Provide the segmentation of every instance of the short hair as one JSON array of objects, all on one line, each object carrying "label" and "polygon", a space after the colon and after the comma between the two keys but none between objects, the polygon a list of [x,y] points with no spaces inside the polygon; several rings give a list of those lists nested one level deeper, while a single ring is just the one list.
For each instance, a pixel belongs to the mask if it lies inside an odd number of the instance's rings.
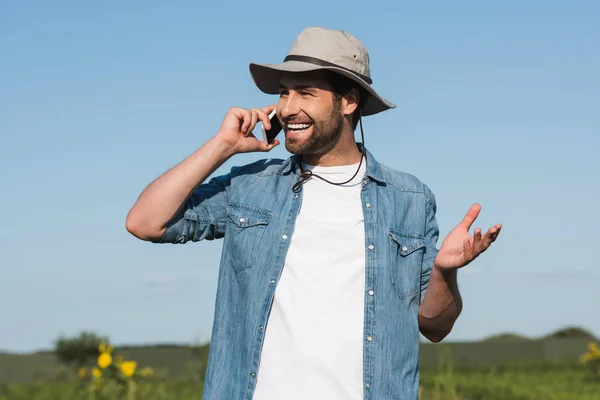
[{"label": "short hair", "polygon": [[328,81],[332,88],[335,101],[340,101],[343,96],[349,93],[353,89],[357,91],[359,95],[359,103],[356,109],[352,115],[352,127],[354,131],[358,124],[360,116],[360,112],[363,107],[369,93],[359,84],[353,80],[342,75],[329,70],[329,77]]}]

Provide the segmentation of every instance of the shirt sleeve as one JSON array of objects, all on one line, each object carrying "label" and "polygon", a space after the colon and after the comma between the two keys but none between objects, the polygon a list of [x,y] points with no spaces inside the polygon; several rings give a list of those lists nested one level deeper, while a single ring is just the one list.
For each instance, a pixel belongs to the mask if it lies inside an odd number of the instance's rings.
[{"label": "shirt sleeve", "polygon": [[208,183],[201,184],[192,194],[168,225],[166,230],[161,238],[154,243],[169,243],[182,244],[190,241],[195,242],[203,240],[212,240],[224,237],[228,218],[227,209],[229,196],[228,191],[231,184],[231,173],[212,178]]},{"label": "shirt sleeve", "polygon": [[433,265],[439,250],[437,247],[437,243],[439,236],[439,229],[436,217],[436,213],[437,207],[435,198],[433,194],[429,193],[428,197],[426,213],[425,234],[424,232],[426,246],[421,269],[421,289],[420,301],[422,302],[428,286]]}]

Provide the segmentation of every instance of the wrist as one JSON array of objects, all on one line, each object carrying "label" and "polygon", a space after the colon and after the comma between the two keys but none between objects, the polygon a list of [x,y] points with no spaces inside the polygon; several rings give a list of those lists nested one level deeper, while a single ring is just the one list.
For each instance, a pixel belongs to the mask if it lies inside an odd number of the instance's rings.
[{"label": "wrist", "polygon": [[220,159],[226,160],[236,154],[235,150],[228,142],[223,139],[218,134],[211,139],[210,138],[213,148],[214,154],[218,154]]},{"label": "wrist", "polygon": [[437,270],[438,274],[442,276],[442,277],[446,279],[457,275],[457,269],[453,268],[445,268],[439,267],[434,261],[433,268],[435,270]]}]

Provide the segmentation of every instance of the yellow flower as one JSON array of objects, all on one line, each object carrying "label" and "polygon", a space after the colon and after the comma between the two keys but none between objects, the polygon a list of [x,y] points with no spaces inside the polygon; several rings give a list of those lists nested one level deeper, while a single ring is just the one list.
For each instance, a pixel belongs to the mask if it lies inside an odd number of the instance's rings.
[{"label": "yellow flower", "polygon": [[580,361],[585,364],[585,363],[589,362],[592,358],[592,357],[591,353],[585,353],[580,356]]},{"label": "yellow flower", "polygon": [[153,375],[154,372],[152,368],[148,367],[146,367],[142,369],[140,373],[141,373],[142,377],[147,377]]},{"label": "yellow flower", "polygon": [[93,374],[94,378],[99,378],[103,375],[102,374],[101,370],[96,367],[94,367],[92,371],[92,376]]},{"label": "yellow flower", "polygon": [[99,353],[106,353],[111,354],[113,350],[113,347],[109,344],[101,343],[99,346],[98,351],[99,349]]},{"label": "yellow flower", "polygon": [[81,368],[78,370],[78,374],[79,378],[84,378],[86,375],[86,370],[85,368]]},{"label": "yellow flower", "polygon": [[103,353],[101,354],[100,354],[97,361],[99,366],[102,368],[106,368],[111,365],[112,361],[112,358],[110,354],[108,353]]},{"label": "yellow flower", "polygon": [[120,367],[120,368],[122,372],[125,376],[130,377],[135,373],[135,370],[137,366],[137,362],[133,361],[126,361],[128,362],[123,362]]},{"label": "yellow flower", "polygon": [[596,344],[596,343],[591,342],[588,346],[589,351],[593,357],[594,358],[600,358],[600,349]]}]

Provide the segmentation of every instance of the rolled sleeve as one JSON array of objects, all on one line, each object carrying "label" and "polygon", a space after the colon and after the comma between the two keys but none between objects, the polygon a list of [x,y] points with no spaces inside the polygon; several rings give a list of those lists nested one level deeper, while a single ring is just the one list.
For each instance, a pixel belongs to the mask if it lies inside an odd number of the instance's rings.
[{"label": "rolled sleeve", "polygon": [[162,237],[155,243],[169,243],[182,244],[190,241],[195,242],[203,240],[212,240],[224,237],[227,218],[228,191],[231,180],[231,173],[213,178],[207,183],[200,185],[192,194],[177,214],[170,222]]},{"label": "rolled sleeve", "polygon": [[429,192],[426,213],[425,232],[424,232],[426,248],[421,267],[421,288],[420,301],[422,302],[429,284],[430,277],[433,265],[438,252],[437,244],[439,236],[439,229],[436,217],[436,212],[437,208],[435,198],[433,194]]}]

